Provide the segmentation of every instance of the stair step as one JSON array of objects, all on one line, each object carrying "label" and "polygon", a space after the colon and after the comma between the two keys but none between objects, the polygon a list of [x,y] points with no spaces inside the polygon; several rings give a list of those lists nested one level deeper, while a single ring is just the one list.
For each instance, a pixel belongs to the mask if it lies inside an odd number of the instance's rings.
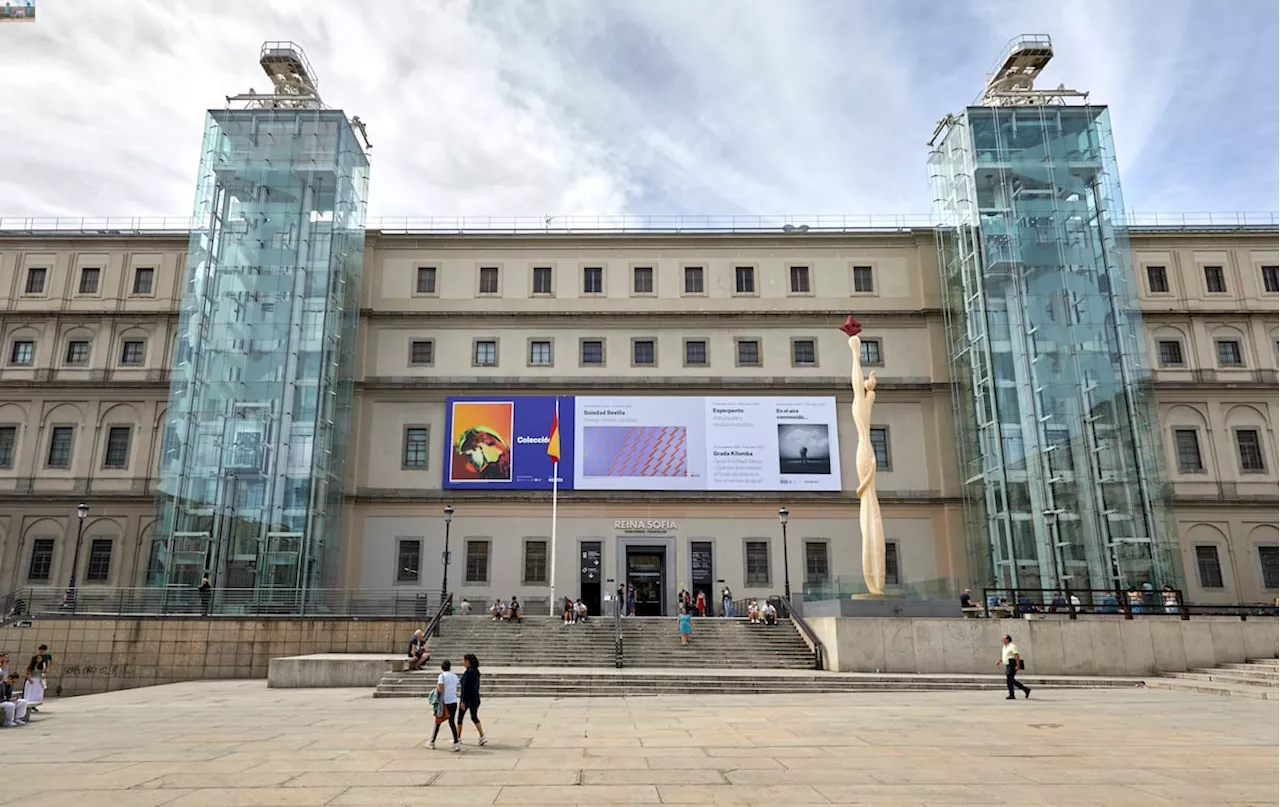
[{"label": "stair step", "polygon": [[1160,677],[1162,678],[1149,679],[1146,683],[1148,688],[1227,696],[1233,696],[1269,700],[1277,700],[1277,693],[1274,688],[1205,681],[1194,681],[1176,678]]}]

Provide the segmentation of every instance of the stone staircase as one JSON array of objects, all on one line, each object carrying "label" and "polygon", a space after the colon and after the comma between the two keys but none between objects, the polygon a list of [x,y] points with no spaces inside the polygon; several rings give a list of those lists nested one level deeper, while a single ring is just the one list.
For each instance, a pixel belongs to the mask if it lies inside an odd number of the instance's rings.
[{"label": "stone staircase", "polygon": [[1261,659],[1239,664],[1224,664],[1217,667],[1195,669],[1184,672],[1168,672],[1146,681],[1148,688],[1184,691],[1225,696],[1246,697],[1267,700],[1280,699],[1280,659]]},{"label": "stone staircase", "polygon": [[487,616],[454,616],[443,619],[439,637],[430,637],[428,646],[431,656],[430,669],[438,670],[439,661],[451,659],[455,671],[461,671],[463,653],[475,653],[483,667],[615,667],[613,619],[593,619],[586,623],[566,626],[559,617],[529,616],[518,623],[496,622]]},{"label": "stone staircase", "polygon": [[796,627],[787,619],[774,626],[754,625],[743,619],[709,618],[694,619],[692,640],[688,646],[681,646],[675,619],[629,618],[623,620],[624,668],[679,669],[776,669],[815,670],[814,655]]},{"label": "stone staircase", "polygon": [[[830,673],[790,670],[703,670],[695,668],[637,669],[486,669],[482,667],[482,698],[539,697],[634,697],[672,695],[757,695],[907,691],[1004,691],[1003,675],[906,675]],[[402,698],[425,697],[435,683],[435,672],[387,673],[374,691],[374,698]],[[1141,686],[1140,679],[1024,676],[1022,680],[1034,689],[1129,688]]]}]

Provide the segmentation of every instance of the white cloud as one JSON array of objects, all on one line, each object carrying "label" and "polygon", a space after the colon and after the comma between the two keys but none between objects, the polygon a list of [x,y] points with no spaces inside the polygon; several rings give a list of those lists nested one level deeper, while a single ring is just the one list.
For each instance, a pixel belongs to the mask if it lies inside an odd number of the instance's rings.
[{"label": "white cloud", "polygon": [[[765,0],[524,0],[520,3],[446,0],[425,4],[354,4],[343,1],[103,0],[42,5],[39,23],[0,28],[0,66],[8,78],[0,141],[23,146],[0,175],[0,213],[23,215],[185,215],[192,205],[204,109],[223,106],[225,96],[268,85],[255,60],[263,39],[295,39],[307,49],[326,101],[366,120],[373,144],[370,215],[507,215],[653,213],[925,213],[928,206],[924,143],[938,117],[964,106],[980,89],[983,73],[1007,37],[1028,31],[1053,34],[1058,53],[1044,83],[1081,87],[1111,106],[1129,207],[1170,209],[1164,199],[1200,207],[1275,206],[1276,177],[1245,167],[1275,160],[1276,115],[1248,117],[1250,130],[1197,134],[1220,139],[1241,165],[1211,172],[1194,149],[1170,154],[1170,131],[1189,125],[1180,102],[1207,73],[1275,87],[1274,61],[1258,48],[1239,47],[1242,35],[1264,39],[1277,14],[1259,5],[1247,22],[1233,23],[1192,2],[973,3],[953,6],[912,0],[883,4],[812,0],[781,5]],[[1199,96],[1198,117],[1227,114],[1211,97]],[[1213,37],[1201,35],[1207,13],[1218,27]]]}]

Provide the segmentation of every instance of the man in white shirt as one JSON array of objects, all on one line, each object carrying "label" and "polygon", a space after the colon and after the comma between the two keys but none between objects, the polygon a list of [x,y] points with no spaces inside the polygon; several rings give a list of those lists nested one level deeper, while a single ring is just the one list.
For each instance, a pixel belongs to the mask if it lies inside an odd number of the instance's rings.
[{"label": "man in white shirt", "polygon": [[1015,687],[1022,690],[1025,698],[1029,698],[1031,689],[1016,680],[1016,675],[1020,666],[1021,661],[1019,652],[1010,635],[1006,634],[1002,638],[1001,660],[997,662],[998,666],[1003,664],[1005,668],[1006,680],[1008,691],[1007,699],[1015,699]]},{"label": "man in white shirt", "polygon": [[765,625],[777,625],[777,608],[770,602],[767,600],[763,610],[763,617]]},{"label": "man in white shirt", "polygon": [[436,721],[428,748],[434,749],[441,723],[447,722],[453,738],[453,751],[460,752],[460,745],[458,732],[455,720],[458,705],[459,681],[458,676],[451,671],[451,662],[446,659],[441,664],[441,671],[437,680],[437,693],[439,701],[439,710],[434,717]]}]

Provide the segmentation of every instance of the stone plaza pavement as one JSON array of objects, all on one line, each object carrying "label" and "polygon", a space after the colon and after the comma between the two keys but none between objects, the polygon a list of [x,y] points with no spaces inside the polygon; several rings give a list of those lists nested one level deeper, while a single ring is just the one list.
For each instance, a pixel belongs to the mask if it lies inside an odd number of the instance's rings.
[{"label": "stone plaza pavement", "polygon": [[268,690],[261,680],[185,683],[51,701],[33,726],[0,730],[0,753],[6,764],[0,783],[0,805],[52,807],[237,807],[248,805],[391,807],[398,805],[765,805],[783,807],[824,804],[1120,805],[1143,804],[1277,804],[1277,705],[1273,702],[1139,689],[1043,691],[1011,703],[997,692],[905,692],[823,695],[544,699],[489,699],[481,709],[491,745],[478,749],[472,732],[462,753],[424,748],[430,717],[424,700],[373,699],[367,690]]}]

